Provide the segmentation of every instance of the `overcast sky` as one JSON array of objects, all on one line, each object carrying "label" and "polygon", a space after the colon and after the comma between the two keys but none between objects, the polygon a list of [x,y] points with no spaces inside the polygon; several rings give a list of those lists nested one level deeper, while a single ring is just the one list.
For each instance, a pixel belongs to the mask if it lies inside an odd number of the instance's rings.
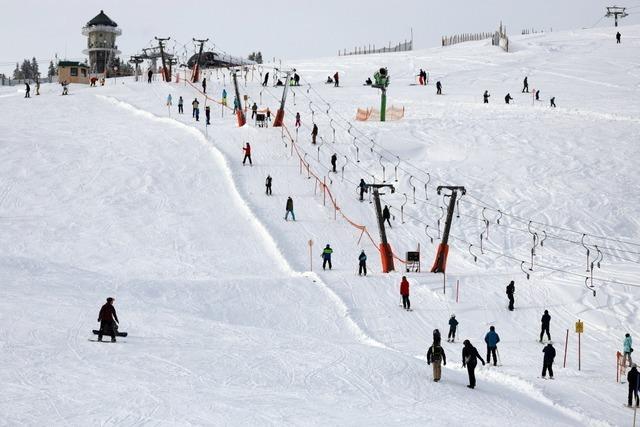
[{"label": "overcast sky", "polygon": [[[258,1],[225,0],[221,1],[115,0],[106,1],[78,0],[48,1],[25,0],[17,1],[0,0],[0,72],[12,72],[16,61],[35,56],[43,68],[56,53],[60,59],[85,59],[81,52],[87,42],[80,29],[102,9],[124,31],[118,42],[124,60],[148,46],[155,36],[168,36],[191,49],[191,37],[207,38],[229,54],[243,56],[255,50],[262,50],[264,58],[309,58],[335,55],[339,49],[370,44],[383,45],[408,39],[413,27],[415,48],[424,48],[438,45],[441,35],[465,32],[493,31],[502,19],[510,34],[518,34],[524,28],[563,30],[596,26],[613,26],[612,19],[602,19],[608,0],[400,0],[392,1],[368,0],[297,0]],[[622,20],[623,25],[640,24],[640,0],[630,0],[618,3],[630,8],[630,16]]]}]

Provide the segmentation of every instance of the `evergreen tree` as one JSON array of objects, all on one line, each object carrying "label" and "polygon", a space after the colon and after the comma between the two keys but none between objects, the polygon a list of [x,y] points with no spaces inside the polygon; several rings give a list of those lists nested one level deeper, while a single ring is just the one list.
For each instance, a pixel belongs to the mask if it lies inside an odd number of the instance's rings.
[{"label": "evergreen tree", "polygon": [[13,79],[19,80],[24,78],[24,77],[21,70],[20,71],[20,67],[19,63],[16,63],[16,66],[13,72]]},{"label": "evergreen tree", "polygon": [[37,61],[35,57],[33,57],[31,61],[31,64],[32,78],[35,79],[39,77],[39,66]]},{"label": "evergreen tree", "polygon": [[50,61],[49,68],[48,66],[48,71],[47,75],[49,78],[54,77],[57,73],[57,71],[53,61]]},{"label": "evergreen tree", "polygon": [[22,78],[26,80],[31,79],[32,77],[32,72],[30,60],[24,59],[22,64],[20,68],[21,73],[23,77]]},{"label": "evergreen tree", "polygon": [[262,64],[263,62],[262,54],[261,51],[258,51],[256,55],[255,60],[258,64]]}]

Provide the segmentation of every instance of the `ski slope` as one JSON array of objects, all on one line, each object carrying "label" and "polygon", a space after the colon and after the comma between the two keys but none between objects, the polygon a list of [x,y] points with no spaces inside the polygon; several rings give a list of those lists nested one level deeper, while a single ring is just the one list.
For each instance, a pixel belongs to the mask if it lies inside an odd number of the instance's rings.
[{"label": "ski slope", "polygon": [[[360,179],[387,181],[398,190],[383,197],[394,215],[388,239],[399,257],[421,245],[423,270],[428,270],[435,253],[443,198],[435,193],[435,185],[465,185],[468,190],[453,225],[445,294],[441,274],[409,273],[413,313],[398,308],[402,264],[396,263],[397,273],[381,274],[373,242],[335,213],[279,128],[237,127],[232,113],[212,103],[212,126],[191,119],[190,101],[204,98],[191,85],[118,79],[98,88],[73,86],[69,97],[61,97],[57,86],[42,85],[42,95],[25,101],[16,89],[0,93],[0,148],[4,160],[0,170],[0,274],[4,296],[0,302],[0,379],[6,388],[0,401],[1,425],[31,425],[497,425],[628,425],[634,415],[625,407],[626,385],[615,384],[615,357],[626,331],[638,340],[638,289],[598,279],[635,284],[639,270],[635,245],[598,238],[602,235],[637,243],[640,211],[637,201],[640,68],[640,27],[623,27],[623,44],[616,46],[612,28],[516,37],[510,55],[481,42],[396,54],[317,59],[293,62],[305,84],[289,93],[286,123],[311,171],[324,177],[342,212],[378,238],[372,204],[358,201],[355,186]],[[424,358],[434,327],[445,333],[451,312],[460,320],[458,339],[470,339],[484,357],[483,337],[491,324],[497,328],[502,366],[477,368],[478,388],[468,391],[459,342],[444,345],[448,360],[441,383],[434,383]],[[357,107],[378,107],[379,91],[361,85],[381,65],[390,69],[389,104],[406,106],[406,118],[396,123],[351,123]],[[121,326],[130,335],[116,345],[88,342],[100,306],[107,296],[115,296]],[[554,381],[541,380],[542,346],[536,342],[543,309],[552,315],[551,331],[557,352]],[[567,229],[588,233],[586,243],[603,249],[602,268],[594,270],[596,297],[584,285],[586,250],[565,240],[581,240]],[[261,88],[257,71],[239,90],[262,107],[276,111],[282,88]],[[529,281],[516,260],[529,260],[532,236],[520,218],[535,220],[534,231],[555,236],[539,247]],[[567,368],[561,368],[565,333],[578,318],[585,321],[581,372],[577,368],[576,334],[570,333]],[[210,70],[207,92],[217,100],[230,75]],[[320,271],[320,251],[328,242],[334,248],[333,271]],[[507,312],[504,289],[509,280],[516,280],[516,312]],[[361,247],[368,253],[370,275],[364,279],[355,273]],[[497,207],[509,216],[485,209],[490,225],[480,254],[479,235],[484,229],[482,206]],[[523,75],[528,75],[530,88],[541,89],[540,103],[520,92]],[[283,220],[286,196],[293,197],[297,222]],[[242,166],[242,145],[252,142],[253,166]],[[419,67],[430,71],[428,87],[413,85]],[[320,128],[320,145],[309,144],[312,119]],[[323,83],[337,70],[341,75],[341,89]],[[273,176],[273,197],[263,194],[266,174]],[[339,174],[328,173],[329,157],[337,153]],[[298,110],[304,126],[296,133],[292,122]],[[185,115],[177,115],[177,98],[185,97]],[[442,80],[444,96],[436,97],[434,81]],[[485,88],[492,94],[490,105],[481,104]],[[508,91],[516,100],[509,106],[501,100]],[[555,96],[558,109],[548,109],[548,97]],[[314,241],[310,272],[308,240]],[[173,95],[173,108],[164,105],[168,93]],[[460,301],[455,298],[455,282],[460,281]]]}]

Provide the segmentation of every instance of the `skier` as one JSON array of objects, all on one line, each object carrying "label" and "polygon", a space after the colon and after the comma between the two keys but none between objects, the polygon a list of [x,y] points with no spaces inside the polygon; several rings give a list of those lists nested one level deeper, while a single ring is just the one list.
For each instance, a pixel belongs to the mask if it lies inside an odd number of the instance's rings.
[{"label": "skier", "polygon": [[40,84],[39,80],[36,80],[35,85],[36,83],[36,96],[39,96],[40,94]]},{"label": "skier", "polygon": [[630,366],[633,362],[631,357],[632,347],[632,339],[629,333],[626,333],[625,336],[623,343],[623,366],[626,367],[627,365],[627,359]]},{"label": "skier", "polygon": [[429,364],[433,363],[433,378],[434,382],[438,382],[441,378],[441,366],[442,364],[446,366],[446,356],[444,351],[439,342],[434,342],[427,352],[427,363]]},{"label": "skier", "polygon": [[510,103],[510,100],[514,99],[510,96],[509,92],[505,97],[505,103],[508,104]]},{"label": "skier", "polygon": [[242,148],[244,152],[244,156],[242,164],[245,165],[246,160],[249,160],[249,163],[252,167],[251,151],[251,147],[248,141],[246,143],[245,147]]},{"label": "skier", "polygon": [[211,106],[207,105],[205,107],[206,125],[210,125],[210,107]]},{"label": "skier", "polygon": [[179,114],[183,114],[183,104],[184,102],[182,96],[180,96],[178,102],[178,112]]},{"label": "skier", "polygon": [[548,343],[546,347],[541,351],[544,353],[543,364],[542,374],[542,378],[546,378],[547,369],[549,373],[550,379],[553,379],[553,371],[552,367],[554,359],[556,355],[556,351],[552,344],[553,343]]},{"label": "skier", "polygon": [[66,80],[61,83],[61,84],[63,88],[62,95],[68,95],[68,82]]},{"label": "skier", "polygon": [[362,201],[364,200],[363,197],[364,194],[367,190],[366,184],[364,180],[365,179],[361,179],[359,185],[358,184],[359,192],[359,200]]},{"label": "skier", "polygon": [[264,77],[263,83],[262,86],[265,87],[268,85],[269,77],[269,72],[267,72]]},{"label": "skier", "polygon": [[193,102],[192,100],[192,117],[196,119],[196,121],[199,121],[199,103],[196,97]]},{"label": "skier", "polygon": [[30,98],[30,87],[29,83],[25,81],[25,98]]},{"label": "skier", "polygon": [[119,322],[116,312],[115,308],[113,307],[114,299],[115,298],[109,297],[105,300],[107,301],[101,308],[99,313],[98,320],[101,324],[98,336],[98,341],[102,341],[102,335],[111,335],[111,342],[116,342],[116,337],[117,325]]},{"label": "skier", "polygon": [[486,89],[483,95],[484,103],[487,104],[489,103],[489,99],[490,95]]},{"label": "skier", "polygon": [[633,401],[632,397],[635,396],[636,403],[636,407],[640,406],[639,392],[640,386],[640,375],[637,370],[637,365],[632,363],[632,369],[627,373],[628,387],[628,406],[631,407]]},{"label": "skier", "polygon": [[440,81],[437,81],[436,83],[437,95],[442,95],[442,85]]},{"label": "skier", "polygon": [[258,105],[254,102],[251,108],[252,112],[252,114],[251,118],[254,119],[257,114]]},{"label": "skier", "polygon": [[331,248],[329,244],[327,244],[322,253],[321,256],[323,260],[323,269],[324,271],[327,264],[328,264],[330,270],[332,269],[331,254],[333,253],[333,249]]},{"label": "skier", "polygon": [[300,86],[299,81],[300,83],[300,76],[296,73],[295,72],[293,77],[294,85],[295,86]]},{"label": "skier", "polygon": [[543,334],[546,332],[548,340],[551,341],[550,332],[549,332],[551,316],[549,314],[548,310],[545,310],[543,315],[541,319],[541,328],[540,337],[539,341],[542,342],[543,338]]},{"label": "skier", "polygon": [[550,107],[555,108],[556,108],[555,99],[555,97],[552,97],[550,100]]},{"label": "skier", "polygon": [[448,336],[448,342],[454,342],[458,323],[459,323],[456,319],[454,314],[452,314],[449,321],[449,327],[450,325]]},{"label": "skier", "polygon": [[522,93],[529,93],[528,77],[526,75],[523,82],[523,86]]},{"label": "skier", "polygon": [[539,101],[540,90],[535,90],[535,100],[538,101]]},{"label": "skier", "polygon": [[338,72],[336,72],[333,77],[334,83],[334,87],[339,87],[339,76]]},{"label": "skier", "polygon": [[151,83],[152,81],[153,76],[153,72],[150,68],[148,71],[148,83]]},{"label": "skier", "polygon": [[265,182],[266,192],[267,195],[272,195],[272,177],[269,175],[268,175]]},{"label": "skier", "polygon": [[291,197],[289,196],[286,203],[286,209],[285,220],[286,222],[288,220],[289,212],[292,216],[293,221],[296,221],[294,211],[293,205],[293,201]]},{"label": "skier", "polygon": [[370,77],[368,77],[365,81],[365,85],[370,86],[373,84],[373,83]]},{"label": "skier", "polygon": [[202,89],[204,94],[206,94],[206,87],[207,85],[206,78],[203,78],[202,83]]},{"label": "skier", "polygon": [[441,343],[441,335],[438,329],[434,329],[433,334],[433,342],[436,344],[440,345]]},{"label": "skier", "polygon": [[493,355],[494,362],[494,366],[497,366],[497,344],[501,341],[498,335],[495,331],[495,327],[491,326],[489,332],[485,336],[485,342],[487,345],[487,363],[491,363],[491,356]]},{"label": "skier", "polygon": [[383,223],[386,221],[391,229],[391,226],[392,228],[390,221],[390,213],[389,209],[387,205],[385,205],[382,213]]},{"label": "skier", "polygon": [[337,155],[335,152],[331,157],[332,172],[337,173]]},{"label": "skier", "polygon": [[295,118],[295,127],[297,128],[301,127],[301,117],[299,112],[297,112]]},{"label": "skier", "polygon": [[314,122],[311,134],[312,138],[312,144],[314,145],[316,144],[316,140],[318,133],[318,128],[316,124]]},{"label": "skier", "polygon": [[472,346],[469,340],[465,340],[463,343],[464,346],[462,352],[463,368],[466,367],[468,372],[469,380],[469,384],[467,387],[471,389],[474,389],[476,385],[475,370],[477,363],[478,358],[481,361],[483,366],[485,365],[485,361],[481,357],[478,352],[476,348]]},{"label": "skier", "polygon": [[227,106],[227,93],[226,89],[223,88],[222,95],[222,104],[225,106]]},{"label": "skier", "polygon": [[358,258],[359,262],[359,271],[358,275],[360,275],[364,274],[365,277],[367,275],[367,271],[366,264],[367,257],[364,250],[362,250],[361,253]]},{"label": "skier", "polygon": [[617,32],[616,36],[616,40],[617,44],[620,44],[621,42],[621,33],[619,32]]},{"label": "skier", "polygon": [[400,286],[400,293],[402,297],[402,300],[403,308],[408,311],[410,310],[409,287],[409,283],[405,275],[404,277],[403,275],[402,280]]},{"label": "skier", "polygon": [[423,72],[423,71],[421,68],[419,71],[419,76],[418,74],[419,80],[419,85],[424,85]]},{"label": "skier", "polygon": [[509,301],[509,304],[508,309],[511,311],[515,310],[514,309],[514,300],[515,286],[514,281],[511,281],[507,287],[506,288],[506,293],[508,297]]},{"label": "skier", "polygon": [[170,107],[172,106],[172,95],[170,94],[169,93],[167,97],[166,104],[169,108]]}]

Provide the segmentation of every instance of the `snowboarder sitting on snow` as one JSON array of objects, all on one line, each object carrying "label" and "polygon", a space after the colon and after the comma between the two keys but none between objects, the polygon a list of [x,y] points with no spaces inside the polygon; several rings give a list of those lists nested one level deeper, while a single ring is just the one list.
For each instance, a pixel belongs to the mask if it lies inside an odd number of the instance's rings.
[{"label": "snowboarder sitting on snow", "polygon": [[553,371],[552,366],[554,359],[556,355],[556,351],[552,344],[553,343],[548,343],[546,347],[541,351],[544,353],[543,364],[542,374],[542,378],[545,378],[547,370],[548,370],[550,378],[553,379]]},{"label": "snowboarder sitting on snow", "polygon": [[245,165],[245,163],[248,159],[249,160],[249,164],[252,165],[251,152],[251,147],[248,141],[245,146],[245,147],[242,148],[244,152],[244,156],[242,164]]},{"label": "snowboarder sitting on snow", "polygon": [[390,216],[391,216],[390,213],[389,209],[387,205],[385,205],[383,209],[382,215],[383,219],[383,223],[386,221],[388,224],[391,229]]},{"label": "snowboarder sitting on snow", "polygon": [[486,89],[483,95],[484,103],[487,104],[489,103],[489,99],[490,95]]},{"label": "snowboarder sitting on snow", "polygon": [[549,314],[548,310],[545,310],[543,315],[541,319],[541,328],[540,337],[539,341],[542,342],[543,338],[543,334],[546,332],[548,340],[551,341],[550,332],[549,332],[551,316]]},{"label": "snowboarder sitting on snow", "polygon": [[508,104],[511,102],[509,101],[514,99],[510,96],[509,92],[505,97],[505,103]]},{"label": "snowboarder sitting on snow", "polygon": [[446,356],[444,351],[439,342],[438,343],[434,342],[427,352],[427,363],[429,364],[433,363],[433,380],[437,383],[441,378],[441,364],[446,365]]},{"label": "snowboarder sitting on snow", "polygon": [[289,214],[293,215],[292,216],[293,221],[296,221],[294,211],[293,205],[293,201],[291,197],[289,196],[286,202],[286,208],[285,221],[289,220],[288,219]]},{"label": "snowboarder sitting on snow", "polygon": [[452,314],[449,321],[449,327],[450,325],[448,336],[448,342],[454,342],[458,323],[459,323],[456,319],[454,314]]},{"label": "snowboarder sitting on snow", "polygon": [[497,348],[497,344],[501,341],[498,335],[495,331],[495,327],[491,325],[490,330],[486,335],[485,340],[487,347],[487,363],[491,363],[491,356],[493,355],[494,362],[494,366],[497,366],[497,354],[496,356]]},{"label": "snowboarder sitting on snow", "polygon": [[400,293],[402,297],[402,301],[403,307],[406,310],[410,310],[410,303],[409,294],[410,296],[409,287],[409,283],[405,275],[404,277],[403,275],[402,280],[400,286]]},{"label": "snowboarder sitting on snow", "polygon": [[322,253],[321,256],[323,260],[323,269],[324,271],[327,264],[328,264],[330,270],[332,269],[331,256],[333,252],[333,249],[329,246],[331,245],[327,244]]},{"label": "snowboarder sitting on snow", "polygon": [[284,86],[283,82],[281,81],[283,80],[278,79],[276,85],[274,85],[278,87],[280,86]]},{"label": "snowboarder sitting on snow", "polygon": [[358,184],[359,192],[359,200],[361,201],[365,200],[363,198],[365,192],[367,192],[367,187],[365,182],[364,179],[361,179],[359,185]]},{"label": "snowboarder sitting on snow", "polygon": [[332,84],[334,83],[332,78],[330,77],[332,76],[328,76],[327,79],[328,80],[324,83],[328,84]]},{"label": "snowboarder sitting on snow", "polygon": [[476,385],[475,370],[477,363],[478,358],[482,363],[484,367],[485,361],[482,359],[477,350],[474,346],[473,347],[468,339],[463,342],[462,359],[463,363],[462,366],[467,368],[469,379],[469,383],[468,388],[474,389]]},{"label": "snowboarder sitting on snow", "polygon": [[506,293],[508,297],[509,301],[509,304],[508,309],[511,311],[515,310],[514,309],[514,298],[515,286],[514,281],[511,281],[507,287],[506,288]]},{"label": "snowboarder sitting on snow", "polygon": [[361,253],[358,258],[359,262],[359,271],[358,275],[360,275],[364,274],[365,277],[367,275],[367,271],[366,264],[367,257],[364,250],[362,250]]},{"label": "snowboarder sitting on snow", "polygon": [[370,86],[373,84],[373,83],[370,77],[368,77],[365,82],[365,85]]},{"label": "snowboarder sitting on snow", "polygon": [[632,361],[631,354],[633,350],[632,347],[632,339],[629,333],[625,333],[625,338],[623,342],[623,366],[626,367],[627,365],[627,360],[629,364],[630,366],[633,362]]},{"label": "snowboarder sitting on snow", "polygon": [[267,195],[272,195],[272,177],[269,175],[268,175],[265,182],[266,192]]},{"label": "snowboarder sitting on snow", "polygon": [[522,93],[529,93],[528,78],[527,76],[524,78],[523,85]]},{"label": "snowboarder sitting on snow", "polygon": [[98,341],[102,341],[102,335],[111,335],[111,342],[116,342],[117,325],[119,322],[115,309],[113,305],[115,299],[109,296],[106,300],[107,302],[101,307],[98,318],[98,322],[101,322],[100,328],[98,336]]},{"label": "snowboarder sitting on snow", "polygon": [[636,403],[636,407],[640,406],[639,392],[640,386],[640,375],[637,370],[637,365],[632,363],[632,369],[627,373],[628,387],[628,406],[631,407],[632,405],[632,397],[635,396]]}]

